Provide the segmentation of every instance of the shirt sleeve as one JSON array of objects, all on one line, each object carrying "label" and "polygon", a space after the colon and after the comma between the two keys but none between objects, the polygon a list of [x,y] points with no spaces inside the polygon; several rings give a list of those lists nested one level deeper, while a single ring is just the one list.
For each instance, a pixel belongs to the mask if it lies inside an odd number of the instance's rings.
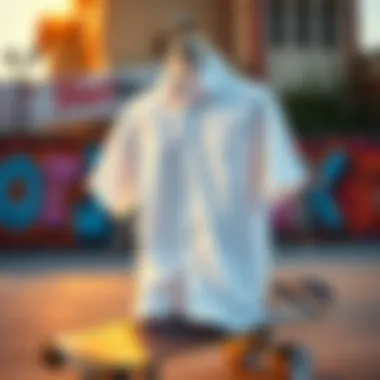
[{"label": "shirt sleeve", "polygon": [[90,174],[87,183],[89,191],[102,206],[114,217],[121,217],[130,211],[136,205],[136,184],[137,146],[138,146],[136,125],[132,120],[129,109],[121,113],[117,121],[109,133],[104,142],[97,162],[94,168]]},{"label": "shirt sleeve", "polygon": [[294,193],[302,189],[308,180],[308,171],[306,166],[291,130],[284,112],[280,103],[274,94],[268,91],[265,97],[262,116],[262,128],[264,163],[263,188],[264,198],[271,203],[280,201],[285,197]]}]

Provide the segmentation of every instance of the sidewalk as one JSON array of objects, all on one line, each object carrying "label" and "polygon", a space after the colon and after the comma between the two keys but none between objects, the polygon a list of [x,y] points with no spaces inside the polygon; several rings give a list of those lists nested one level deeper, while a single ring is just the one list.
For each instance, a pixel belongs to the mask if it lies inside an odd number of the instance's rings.
[{"label": "sidewalk", "polygon": [[[73,380],[73,376],[65,372],[48,372],[38,364],[38,352],[41,342],[48,337],[60,332],[92,325],[96,325],[126,317],[130,308],[133,286],[128,271],[132,261],[127,255],[103,254],[92,254],[88,252],[52,252],[37,255],[31,253],[0,255],[0,337],[0,380]],[[338,300],[325,318],[311,323],[290,325],[279,328],[275,336],[286,341],[295,341],[307,345],[313,353],[317,370],[316,380],[371,380],[380,379],[380,364],[378,358],[380,347],[380,262],[377,251],[342,247],[307,248],[303,247],[286,253],[287,258],[280,259],[277,274],[279,278],[310,276],[324,279],[334,287]],[[168,366],[167,380],[223,379],[215,354],[206,352]],[[346,259],[347,255],[353,259]]]}]

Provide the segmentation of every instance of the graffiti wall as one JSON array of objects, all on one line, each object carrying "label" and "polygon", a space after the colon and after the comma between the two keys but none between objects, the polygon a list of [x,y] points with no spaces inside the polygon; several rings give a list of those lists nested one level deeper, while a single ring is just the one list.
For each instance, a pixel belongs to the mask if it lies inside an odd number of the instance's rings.
[{"label": "graffiti wall", "polygon": [[368,139],[348,138],[334,139],[330,138],[302,141],[303,150],[309,164],[312,177],[311,184],[296,207],[284,207],[276,212],[274,216],[277,233],[281,238],[291,240],[306,239],[319,241],[334,240],[380,240],[380,141]]},{"label": "graffiti wall", "polygon": [[112,225],[106,214],[99,207],[85,192],[83,180],[95,157],[97,144],[72,138],[68,139],[22,139],[10,138],[0,140],[0,248],[78,247],[84,245],[104,245],[109,243],[112,232]]},{"label": "graffiti wall", "polygon": [[[114,229],[111,221],[84,189],[84,179],[97,154],[98,139],[56,138],[1,138],[0,143],[0,249],[15,248],[39,248],[43,247],[66,248],[104,246],[110,244]],[[343,139],[323,139],[302,141],[302,147],[309,164],[313,182],[297,204],[284,205],[277,209],[273,216],[277,234],[281,239],[296,242],[304,239],[322,241],[333,239],[343,240],[380,239],[380,141],[341,138]]]}]

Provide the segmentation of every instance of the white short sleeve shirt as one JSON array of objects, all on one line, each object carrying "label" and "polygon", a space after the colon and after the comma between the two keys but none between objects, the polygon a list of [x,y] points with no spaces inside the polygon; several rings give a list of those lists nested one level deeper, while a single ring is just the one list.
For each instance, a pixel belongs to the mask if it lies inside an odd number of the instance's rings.
[{"label": "white short sleeve shirt", "polygon": [[[242,331],[264,322],[267,317],[267,292],[272,270],[272,255],[269,209],[277,194],[289,188],[300,186],[306,179],[306,171],[277,101],[268,88],[248,81],[232,74],[222,65],[213,63],[202,72],[206,92],[202,101],[195,102],[180,112],[172,112],[162,100],[162,92],[154,88],[131,103],[125,110],[105,145],[99,164],[91,178],[91,189],[103,205],[115,215],[120,215],[137,206],[140,214],[139,231],[140,248],[137,257],[136,271],[138,284],[136,315],[140,317],[163,317],[179,312],[194,321],[213,324],[232,331]],[[262,152],[263,184],[253,175],[255,151]],[[263,198],[254,200],[255,188],[263,188]],[[258,127],[263,131],[264,140],[256,138]]]}]

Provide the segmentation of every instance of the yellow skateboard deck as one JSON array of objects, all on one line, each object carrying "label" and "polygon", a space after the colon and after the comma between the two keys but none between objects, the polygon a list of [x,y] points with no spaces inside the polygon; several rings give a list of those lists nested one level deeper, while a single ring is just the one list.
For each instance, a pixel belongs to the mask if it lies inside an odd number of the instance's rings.
[{"label": "yellow skateboard deck", "polygon": [[62,356],[63,361],[72,362],[76,363],[80,362],[86,365],[92,365],[98,367],[132,369],[143,368],[149,365],[151,357],[148,350],[144,345],[138,333],[138,329],[132,322],[120,321],[105,325],[76,331],[58,337],[52,342],[51,346],[58,350]]}]

